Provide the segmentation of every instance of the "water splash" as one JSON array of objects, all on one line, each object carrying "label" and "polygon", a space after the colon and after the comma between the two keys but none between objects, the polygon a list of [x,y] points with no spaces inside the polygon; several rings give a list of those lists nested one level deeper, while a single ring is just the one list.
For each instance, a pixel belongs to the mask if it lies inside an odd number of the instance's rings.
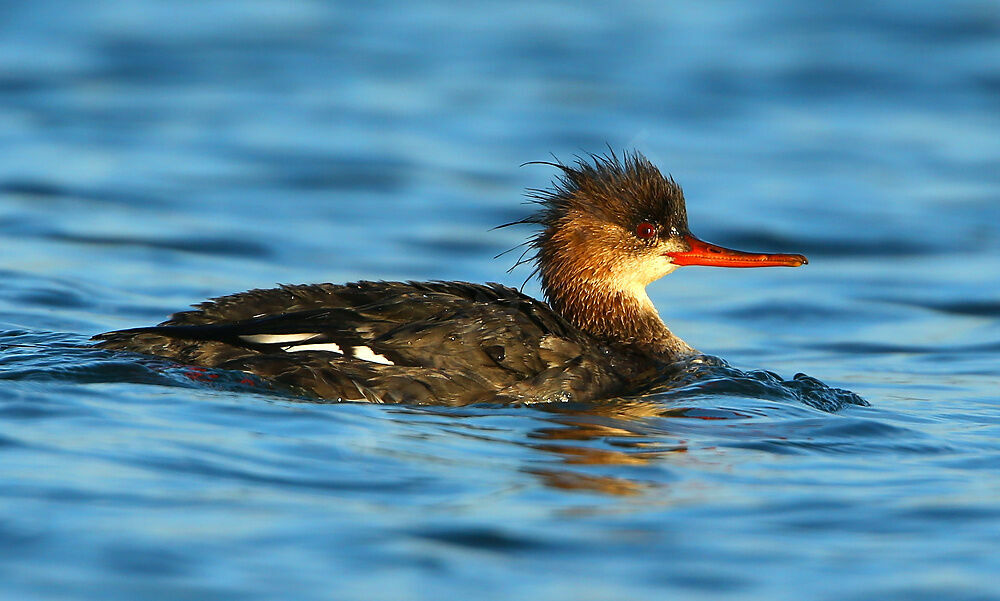
[{"label": "water splash", "polygon": [[742,371],[731,366],[721,358],[707,355],[685,360],[677,366],[681,369],[667,378],[653,391],[662,398],[672,401],[678,401],[706,395],[725,397],[741,397],[773,401],[794,402],[827,412],[836,412],[847,406],[871,406],[866,400],[851,391],[829,386],[817,379],[802,373],[796,373],[789,381],[773,372],[765,370]]}]

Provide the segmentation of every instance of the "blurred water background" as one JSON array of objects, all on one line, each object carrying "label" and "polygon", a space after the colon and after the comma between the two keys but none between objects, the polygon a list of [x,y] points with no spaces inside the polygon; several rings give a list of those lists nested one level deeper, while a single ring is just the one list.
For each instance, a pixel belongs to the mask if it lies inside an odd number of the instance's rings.
[{"label": "blurred water background", "polygon": [[[1000,6],[995,2],[551,2],[45,1],[0,3],[0,597],[7,599],[654,599],[1000,600],[1000,290]],[[505,272],[514,258],[492,258],[530,233],[491,227],[523,216],[522,189],[547,186],[553,169],[520,163],[637,147],[685,186],[693,232],[736,249],[803,252],[812,262],[799,270],[683,270],[650,287],[651,296],[675,333],[744,371],[802,372],[864,396],[871,404],[827,412],[796,399],[727,383],[665,392],[632,402],[556,408],[446,408],[303,403],[279,395],[204,387],[129,356],[87,349],[88,337],[104,330],[149,324],[206,297],[282,283],[379,279],[456,279],[521,284],[528,271]]]}]

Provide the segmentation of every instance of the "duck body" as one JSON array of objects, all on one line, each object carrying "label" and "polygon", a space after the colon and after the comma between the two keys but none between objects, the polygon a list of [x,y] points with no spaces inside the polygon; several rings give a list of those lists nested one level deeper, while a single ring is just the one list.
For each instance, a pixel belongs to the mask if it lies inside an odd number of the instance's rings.
[{"label": "duck body", "polygon": [[689,234],[683,192],[638,153],[591,157],[572,166],[546,162],[563,172],[551,190],[535,190],[529,194],[541,209],[515,224],[537,224],[542,228],[528,243],[548,302],[539,301],[503,285],[456,282],[360,282],[345,284],[290,285],[249,291],[209,300],[158,325],[104,333],[95,337],[100,347],[159,356],[187,365],[247,372],[302,393],[329,400],[460,405],[481,402],[526,402],[587,401],[640,393],[680,360],[696,356],[698,352],[667,329],[645,291],[646,285],[685,264],[736,267],[797,266],[807,262],[802,255],[752,254],[707,244]]},{"label": "duck body", "polygon": [[597,341],[554,312],[548,305],[503,285],[456,282],[361,282],[346,284],[298,285],[247,291],[200,304],[196,310],[179,313],[157,326],[112,332],[98,336],[101,347],[166,357],[187,365],[244,371],[321,398],[389,403],[405,402],[459,405],[480,402],[518,402],[586,400],[622,395],[657,373],[658,360],[636,347]]}]

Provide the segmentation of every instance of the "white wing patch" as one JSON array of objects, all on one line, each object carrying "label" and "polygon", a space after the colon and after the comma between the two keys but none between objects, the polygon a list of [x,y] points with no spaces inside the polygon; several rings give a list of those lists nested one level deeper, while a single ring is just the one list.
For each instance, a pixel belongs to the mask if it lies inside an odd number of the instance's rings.
[{"label": "white wing patch", "polygon": [[381,354],[376,354],[368,346],[354,346],[352,350],[353,352],[354,358],[366,361],[388,365],[394,365],[394,363]]},{"label": "white wing patch", "polygon": [[324,351],[343,354],[341,347],[335,343],[326,343],[308,344],[284,347],[283,349],[287,352],[312,351]]},{"label": "white wing patch", "polygon": [[302,333],[298,334],[271,334],[243,335],[238,337],[243,341],[254,344],[290,344],[298,342],[303,342],[315,338],[321,334],[316,333]]},{"label": "white wing patch", "polygon": [[[341,355],[345,354],[341,346],[333,342],[306,344],[295,344],[307,342],[323,335],[319,333],[300,333],[298,334],[268,334],[246,335],[238,336],[241,340],[253,344],[269,344],[280,345],[282,350],[287,352],[320,351],[333,352]],[[354,359],[387,365],[396,365],[382,354],[375,353],[371,348],[366,346],[355,346],[350,350]]]}]

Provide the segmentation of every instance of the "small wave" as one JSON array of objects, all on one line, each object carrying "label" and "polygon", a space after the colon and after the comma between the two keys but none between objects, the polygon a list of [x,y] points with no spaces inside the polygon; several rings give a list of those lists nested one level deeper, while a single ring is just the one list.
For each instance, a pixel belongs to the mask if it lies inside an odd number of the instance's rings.
[{"label": "small wave", "polygon": [[226,370],[217,370],[181,365],[167,360],[144,356],[110,352],[92,347],[84,337],[68,334],[19,330],[0,331],[0,380],[19,381],[58,381],[84,384],[103,383],[128,383],[258,392],[273,390],[271,383],[246,373]]},{"label": "small wave", "polygon": [[62,232],[51,232],[46,237],[56,241],[105,246],[131,246],[146,248],[172,250],[219,256],[266,258],[272,256],[272,249],[266,245],[253,241],[241,239],[218,237],[162,238],[130,236],[102,236],[86,234],[74,234]]},{"label": "small wave", "polygon": [[675,401],[705,395],[717,397],[742,397],[754,399],[799,403],[825,412],[836,412],[848,406],[871,406],[866,400],[850,391],[829,386],[817,379],[799,372],[788,381],[772,371],[762,370],[744,371],[734,368],[718,357],[704,355],[685,361],[681,366],[680,372],[671,374],[655,392],[663,398]]}]

